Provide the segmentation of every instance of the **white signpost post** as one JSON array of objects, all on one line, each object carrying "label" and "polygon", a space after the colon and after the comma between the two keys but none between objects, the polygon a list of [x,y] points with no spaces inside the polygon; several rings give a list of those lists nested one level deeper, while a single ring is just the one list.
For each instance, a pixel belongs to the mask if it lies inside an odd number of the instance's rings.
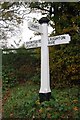
[{"label": "white signpost post", "polygon": [[61,44],[65,44],[70,42],[70,36],[67,34],[57,36],[51,37],[48,38],[48,22],[49,22],[48,18],[44,17],[40,19],[39,22],[41,24],[31,23],[31,21],[28,25],[28,28],[34,31],[41,33],[41,41],[40,39],[38,40],[31,41],[27,41],[25,44],[26,49],[33,48],[41,47],[41,84],[39,94],[40,100],[41,102],[47,100],[49,100],[51,96],[50,81],[49,65],[49,50],[48,46],[58,45]]}]

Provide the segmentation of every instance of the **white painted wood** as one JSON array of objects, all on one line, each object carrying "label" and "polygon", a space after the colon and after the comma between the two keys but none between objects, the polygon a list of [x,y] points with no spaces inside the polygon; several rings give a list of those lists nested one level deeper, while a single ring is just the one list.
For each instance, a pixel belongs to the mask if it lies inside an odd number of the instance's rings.
[{"label": "white painted wood", "polygon": [[[60,35],[52,37],[49,37],[48,40],[47,46],[50,46],[62,44],[66,44],[70,42],[70,36],[67,34],[63,34],[65,35]],[[27,41],[25,43],[25,48],[27,49],[32,48],[36,48],[41,47],[41,39],[37,40],[35,40]]]},{"label": "white painted wood", "polygon": [[30,29],[37,32],[42,33],[41,36],[41,40],[27,41],[25,44],[26,49],[33,48],[41,47],[41,82],[40,89],[39,93],[49,93],[51,92],[50,85],[50,80],[49,65],[49,48],[48,46],[58,45],[61,44],[65,44],[70,42],[70,36],[67,34],[57,36],[51,37],[48,38],[48,25],[45,21],[45,23],[42,23],[41,25],[33,23],[29,23],[28,25],[29,29]]},{"label": "white painted wood", "polygon": [[28,24],[28,28],[31,30],[41,33],[42,33],[41,26],[40,24],[36,23],[29,22]]},{"label": "white painted wood", "polygon": [[60,35],[52,37],[49,37],[48,42],[48,46],[50,46],[62,44],[66,44],[70,42],[70,36],[67,34],[63,34],[65,35]]},{"label": "white painted wood", "polygon": [[41,40],[34,40],[30,41],[26,41],[25,44],[24,44],[26,49],[35,48],[41,47]]},{"label": "white painted wood", "polygon": [[42,32],[43,34],[41,36],[41,85],[39,93],[46,93],[51,92],[50,87],[50,78],[49,74],[50,76],[49,71],[49,48],[47,47],[48,37],[48,28],[47,23],[44,23],[40,26],[42,26]]}]

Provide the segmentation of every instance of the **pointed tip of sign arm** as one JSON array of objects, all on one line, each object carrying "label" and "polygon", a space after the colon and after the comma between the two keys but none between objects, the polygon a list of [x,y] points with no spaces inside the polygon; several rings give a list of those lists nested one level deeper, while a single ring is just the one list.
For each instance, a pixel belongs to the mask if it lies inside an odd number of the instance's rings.
[{"label": "pointed tip of sign arm", "polygon": [[71,41],[71,36],[69,34],[65,34],[60,36],[66,36],[69,42]]},{"label": "pointed tip of sign arm", "polygon": [[71,40],[71,37],[68,33],[67,36],[68,39],[70,43]]}]

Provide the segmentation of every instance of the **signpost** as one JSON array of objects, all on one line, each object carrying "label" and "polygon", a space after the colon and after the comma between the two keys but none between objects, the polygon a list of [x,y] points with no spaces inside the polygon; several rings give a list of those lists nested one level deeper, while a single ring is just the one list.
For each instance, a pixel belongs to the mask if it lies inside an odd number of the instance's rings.
[{"label": "signpost", "polygon": [[64,34],[64,35],[55,36],[53,37],[49,37],[48,42],[48,46],[58,45],[62,44],[66,44],[70,42],[70,36],[68,34]]},{"label": "signpost", "polygon": [[[65,35],[62,35],[51,37],[48,38],[47,46],[50,46],[62,44],[66,44],[70,42],[70,36],[67,34],[63,34]],[[41,39],[37,40],[26,41],[25,44],[26,49],[33,48],[41,47]]]},{"label": "signpost", "polygon": [[28,24],[28,28],[31,30],[41,33],[41,28],[40,24],[36,23],[29,22]]},{"label": "signpost", "polygon": [[33,48],[41,47],[41,40],[34,40],[32,41],[33,40],[25,42],[25,45],[26,49]]},{"label": "signpost", "polygon": [[41,47],[41,84],[39,94],[40,100],[41,102],[47,100],[49,100],[51,96],[50,81],[49,65],[49,48],[48,46],[58,45],[61,44],[65,44],[70,42],[70,36],[67,34],[57,36],[51,37],[48,38],[48,22],[49,22],[48,18],[44,17],[39,20],[39,24],[29,22],[31,23],[28,24],[28,28],[34,31],[41,33],[41,40],[27,41],[25,44],[26,49],[33,48]]}]

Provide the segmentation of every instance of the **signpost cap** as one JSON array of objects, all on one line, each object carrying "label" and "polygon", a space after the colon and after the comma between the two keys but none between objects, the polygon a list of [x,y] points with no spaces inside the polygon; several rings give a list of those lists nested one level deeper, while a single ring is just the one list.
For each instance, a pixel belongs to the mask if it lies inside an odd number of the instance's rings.
[{"label": "signpost cap", "polygon": [[47,23],[48,25],[49,19],[46,17],[42,17],[39,21],[40,24]]}]

